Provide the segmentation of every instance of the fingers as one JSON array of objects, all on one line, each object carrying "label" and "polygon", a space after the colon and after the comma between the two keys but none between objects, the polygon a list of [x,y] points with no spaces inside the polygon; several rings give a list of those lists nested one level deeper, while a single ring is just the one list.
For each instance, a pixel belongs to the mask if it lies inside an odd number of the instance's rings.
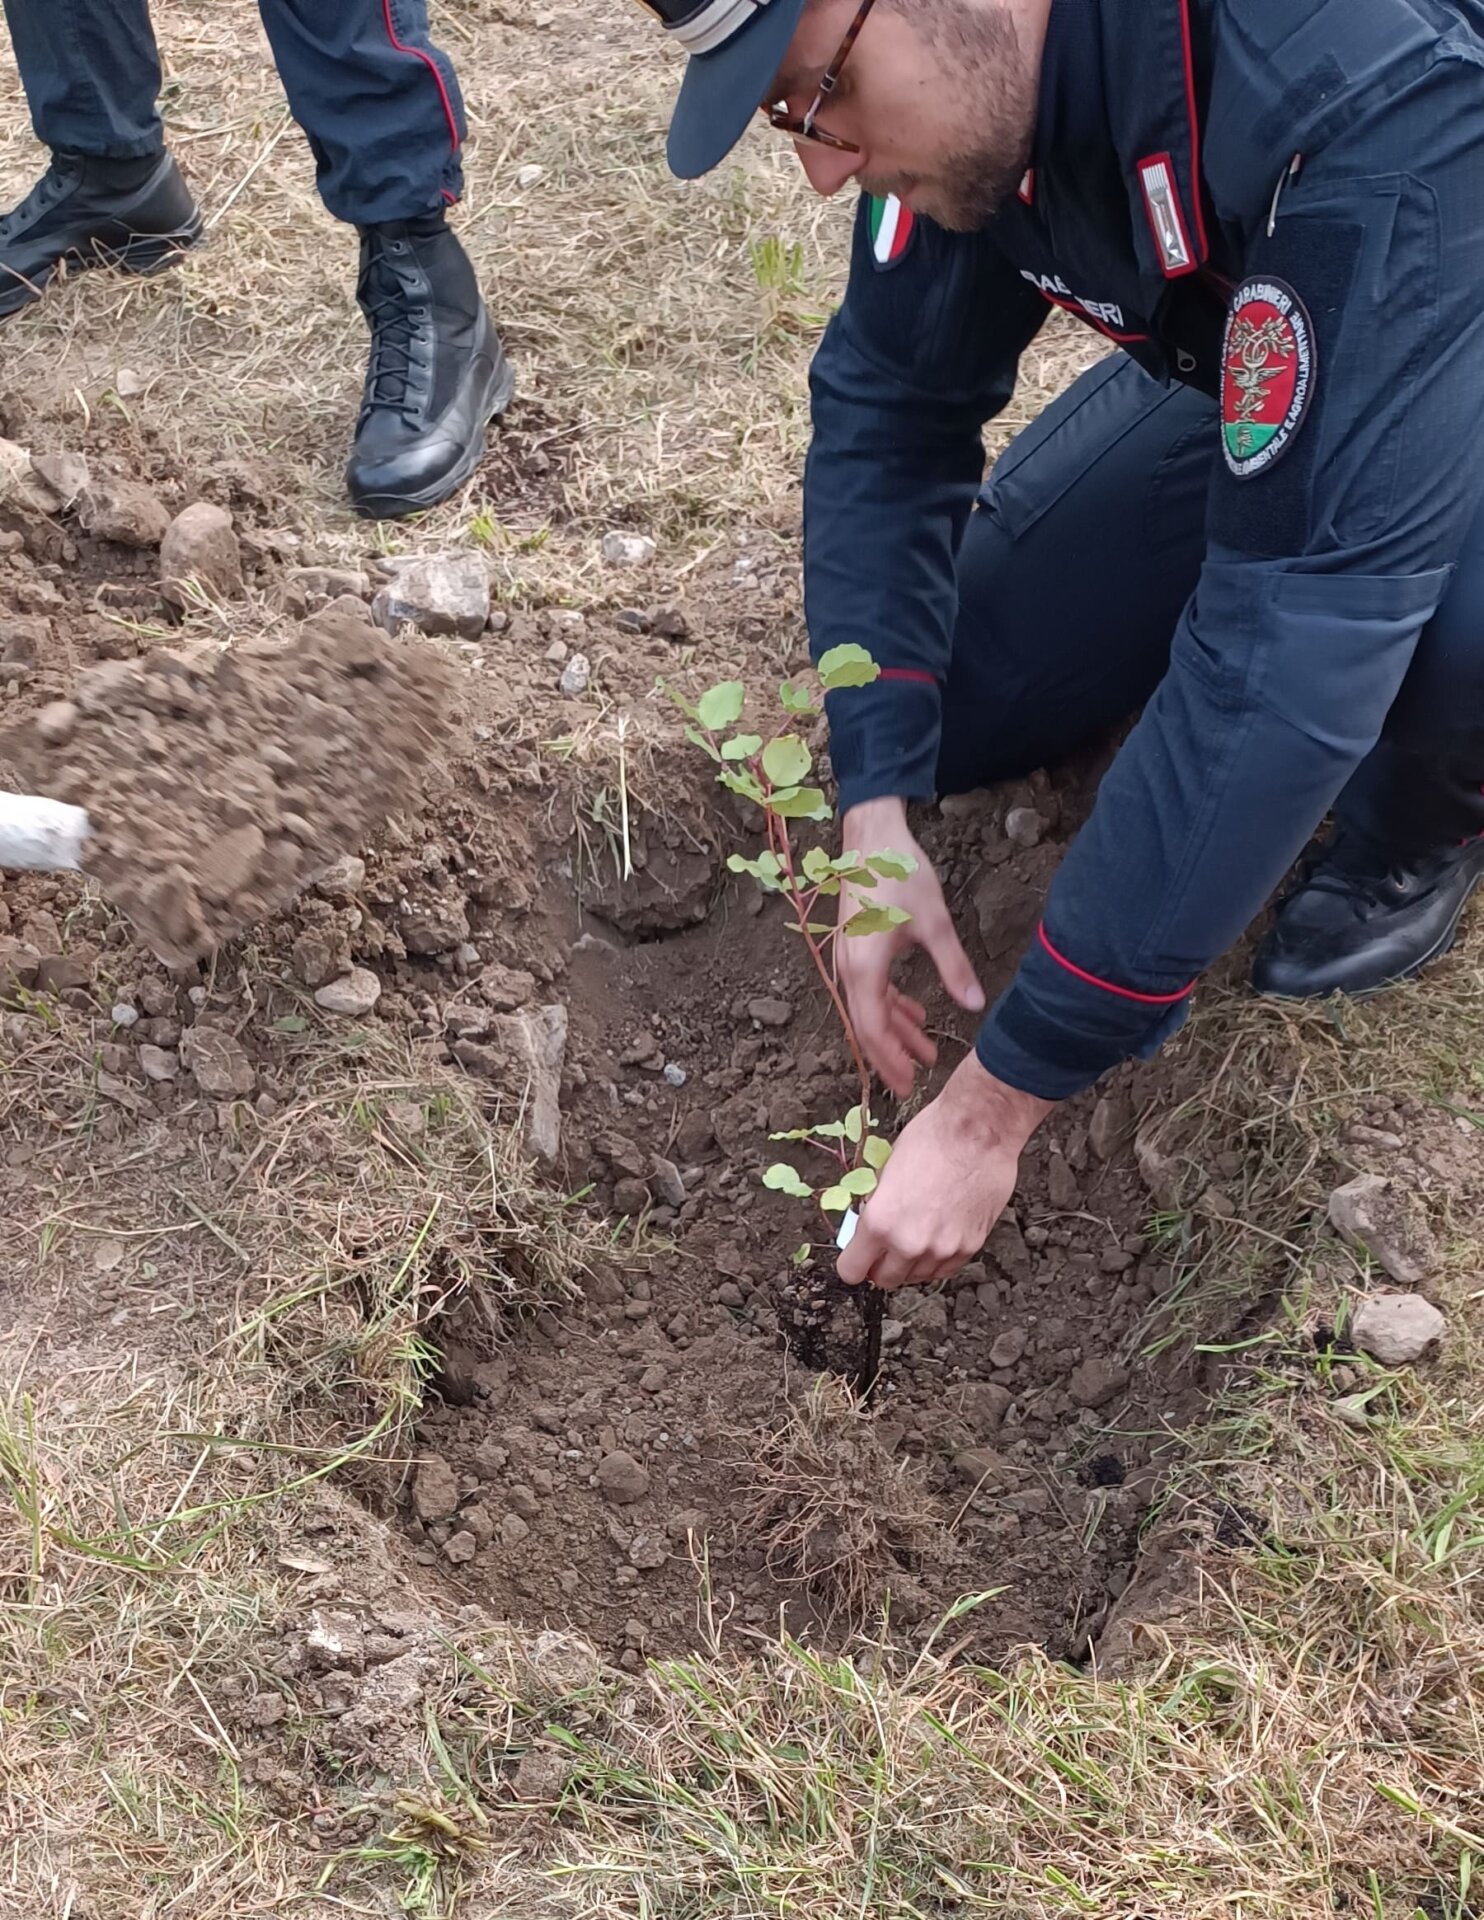
[{"label": "fingers", "polygon": [[888,975],[890,954],[882,954],[878,962],[874,956],[854,957],[848,971],[843,969],[849,1010],[864,1054],[885,1085],[901,1099],[912,1092],[916,1060],[929,1064],[921,1049],[927,1038],[912,1015],[916,1005],[891,986]]},{"label": "fingers", "polygon": [[926,920],[917,931],[918,941],[932,958],[944,987],[961,1007],[976,1012],[985,1009],[986,999],[966,953],[954,929],[945,905],[939,913]]}]

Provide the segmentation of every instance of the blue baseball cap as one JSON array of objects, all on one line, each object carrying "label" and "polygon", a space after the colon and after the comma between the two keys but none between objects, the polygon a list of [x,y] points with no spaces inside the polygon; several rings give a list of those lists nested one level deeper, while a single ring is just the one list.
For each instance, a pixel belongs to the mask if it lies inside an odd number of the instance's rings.
[{"label": "blue baseball cap", "polygon": [[661,21],[673,42],[688,54],[687,67],[671,121],[667,145],[668,164],[677,178],[698,178],[719,164],[739,141],[779,70],[807,0],[683,0],[640,0]]}]

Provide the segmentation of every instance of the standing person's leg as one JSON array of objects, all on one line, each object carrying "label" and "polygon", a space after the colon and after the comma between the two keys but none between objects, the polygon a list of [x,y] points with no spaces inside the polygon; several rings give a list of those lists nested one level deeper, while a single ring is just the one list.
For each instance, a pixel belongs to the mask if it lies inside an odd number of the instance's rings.
[{"label": "standing person's leg", "polygon": [[72,266],[114,265],[145,274],[167,265],[201,234],[201,218],[165,146],[156,104],[162,74],[145,0],[5,0],[5,14],[37,137],[52,151],[51,165],[30,195],[0,220],[0,318],[37,299],[64,261]]},{"label": "standing person's leg", "polygon": [[1191,389],[1161,386],[1120,353],[1085,373],[1015,440],[991,472],[967,531],[959,558],[959,614],[950,673],[943,695],[939,790],[961,791],[1028,772],[1062,756],[1136,711],[1163,677],[1179,617],[1198,579],[1205,546],[1205,508],[1211,465],[1218,452],[1216,403]]},{"label": "standing person's leg", "polygon": [[1333,834],[1309,861],[1299,884],[1280,905],[1274,925],[1254,963],[1254,982],[1261,991],[1288,996],[1368,992],[1410,975],[1451,947],[1467,900],[1484,878],[1484,512],[1480,507],[1439,610],[1424,631],[1379,743],[1358,770],[1335,805]]},{"label": "standing person's leg", "polygon": [[464,114],[457,79],[447,58],[430,40],[424,0],[260,0],[261,12],[290,104],[316,158],[320,193],[330,214],[360,229],[358,298],[371,331],[371,354],[347,477],[352,502],[364,513],[389,518],[432,506],[465,484],[483,457],[487,422],[508,403],[514,381],[467,255],[445,222],[444,208],[460,194]]}]

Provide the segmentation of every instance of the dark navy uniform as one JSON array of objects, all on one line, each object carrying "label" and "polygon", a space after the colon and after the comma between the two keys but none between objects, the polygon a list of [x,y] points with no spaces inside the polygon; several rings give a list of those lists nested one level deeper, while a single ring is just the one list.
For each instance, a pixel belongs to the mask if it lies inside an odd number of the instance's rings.
[{"label": "dark navy uniform", "polygon": [[[449,60],[430,40],[424,0],[261,0],[260,10],[289,103],[314,152],[321,195],[331,215],[362,227],[416,218],[459,197],[465,123],[458,83]],[[50,148],[121,160],[160,153],[164,135],[155,106],[162,76],[146,0],[5,0],[6,16],[38,138]]]},{"label": "dark navy uniform", "polygon": [[[1144,705],[1055,881],[1040,934],[980,1034],[980,1060],[1007,1083],[1050,1099],[1076,1092],[1123,1058],[1153,1053],[1183,1019],[1195,979],[1249,925],[1330,807],[1399,845],[1484,829],[1484,0],[1053,0],[1032,170],[987,230],[962,236],[862,203],[846,299],[817,353],[805,502],[806,584],[813,647],[864,643],[885,669],[876,685],[829,696],[832,749],[844,807],[882,794],[921,798],[1025,771]],[[1073,312],[1119,347],[1014,443],[981,490],[981,428],[1011,397],[1019,358],[1053,306]]]}]

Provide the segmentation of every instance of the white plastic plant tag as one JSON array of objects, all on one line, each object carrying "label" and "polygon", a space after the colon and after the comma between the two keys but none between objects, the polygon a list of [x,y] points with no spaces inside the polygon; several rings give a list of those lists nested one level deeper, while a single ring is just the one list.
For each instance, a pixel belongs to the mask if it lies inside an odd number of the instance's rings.
[{"label": "white plastic plant tag", "polygon": [[846,1211],[842,1217],[836,1239],[837,1250],[843,1251],[850,1245],[859,1223],[858,1212],[852,1208]]}]

